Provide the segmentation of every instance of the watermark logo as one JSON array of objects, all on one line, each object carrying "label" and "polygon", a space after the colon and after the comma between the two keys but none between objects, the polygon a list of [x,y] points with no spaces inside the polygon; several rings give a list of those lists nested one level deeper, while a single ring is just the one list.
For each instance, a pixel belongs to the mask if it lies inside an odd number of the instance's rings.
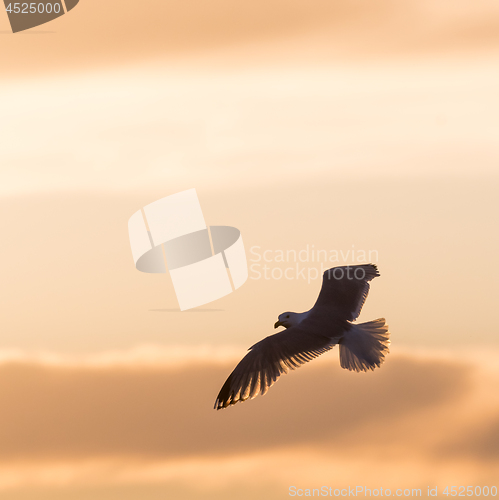
[{"label": "watermark logo", "polygon": [[74,8],[78,4],[79,0],[38,0],[35,2],[12,2],[9,0],[4,0],[5,7],[13,33],[29,29],[51,21],[65,14]]},{"label": "watermark logo", "polygon": [[157,200],[132,215],[128,222],[129,235],[132,253],[136,268],[140,271],[148,273],[165,273],[169,271],[180,307],[182,311],[206,304],[227,295],[244,284],[248,277],[248,270],[243,241],[239,230],[229,226],[207,226],[205,222],[195,188]]},{"label": "watermark logo", "polygon": [[[374,249],[357,249],[354,244],[350,249],[317,249],[314,245],[307,244],[299,250],[293,249],[267,249],[263,250],[261,246],[255,245],[250,248],[250,279],[255,280],[306,280],[308,284],[317,279],[322,278],[323,273],[332,267],[344,265],[348,263],[361,264],[378,262],[378,251]],[[352,270],[348,268],[333,270],[331,274],[334,279],[343,279],[344,275],[348,279],[360,279],[364,277],[353,273],[363,273],[363,269]]]}]

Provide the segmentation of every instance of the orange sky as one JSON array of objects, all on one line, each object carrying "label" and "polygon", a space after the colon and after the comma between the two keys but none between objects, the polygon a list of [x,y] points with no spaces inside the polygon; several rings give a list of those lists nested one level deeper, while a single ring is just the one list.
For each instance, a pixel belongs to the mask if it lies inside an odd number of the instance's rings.
[{"label": "orange sky", "polygon": [[106,68],[149,61],[162,57],[182,63],[193,57],[204,56],[212,63],[217,60],[221,63],[229,57],[231,65],[244,65],[250,62],[266,62],[274,66],[277,60],[335,62],[392,56],[405,57],[417,54],[472,54],[478,51],[497,51],[499,40],[499,8],[494,0],[477,0],[471,5],[465,0],[450,2],[430,0],[409,0],[405,2],[386,0],[372,2],[333,0],[313,0],[306,2],[287,2],[283,0],[260,0],[236,6],[228,0],[218,0],[207,3],[201,1],[184,3],[160,0],[152,0],[139,9],[135,4],[116,1],[81,0],[74,10],[50,23],[9,37],[10,28],[6,14],[0,17],[0,35],[2,39],[2,71],[5,76],[45,74]]},{"label": "orange sky", "polygon": [[[407,1],[354,2],[317,0],[309,2],[259,1],[244,5],[223,0],[209,3],[151,2],[144,4],[82,0],[74,10],[49,24],[13,36],[6,15],[0,16],[0,232],[3,242],[0,257],[0,495],[3,500],[111,500],[202,499],[275,500],[288,497],[288,486],[307,488],[361,485],[385,488],[497,484],[499,423],[498,329],[495,325],[497,266],[499,86],[499,7],[496,1]],[[265,396],[217,413],[211,408],[221,384],[248,347],[270,333],[279,312],[309,309],[318,293],[320,281],[256,279],[255,254],[310,248],[332,251],[374,251],[382,276],[374,281],[360,321],[386,317],[392,333],[392,351],[382,368],[366,375],[340,370],[336,350],[281,379]],[[127,233],[127,218],[141,207],[164,196],[195,186],[208,224],[239,227],[253,271],[238,291],[198,310],[180,313],[169,276],[141,274],[134,269]],[[323,266],[356,263],[352,255]],[[281,269],[298,264],[272,261],[268,266]],[[312,261],[304,266],[312,271],[322,264]]]},{"label": "orange sky", "polygon": [[290,485],[306,487],[362,485],[377,488],[444,486],[459,481],[469,484],[493,484],[497,478],[498,366],[486,356],[457,361],[431,353],[416,355],[392,354],[383,369],[369,374],[354,374],[338,368],[335,352],[283,378],[266,396],[221,412],[212,411],[213,391],[224,379],[233,364],[206,360],[170,368],[166,365],[125,367],[109,365],[105,367],[62,366],[52,363],[13,363],[0,366],[4,383],[0,391],[1,414],[0,489],[4,498],[29,498],[43,494],[51,498],[112,498],[111,494],[124,497],[232,498],[234,487],[241,489],[242,499],[256,495],[265,499],[284,498]]}]

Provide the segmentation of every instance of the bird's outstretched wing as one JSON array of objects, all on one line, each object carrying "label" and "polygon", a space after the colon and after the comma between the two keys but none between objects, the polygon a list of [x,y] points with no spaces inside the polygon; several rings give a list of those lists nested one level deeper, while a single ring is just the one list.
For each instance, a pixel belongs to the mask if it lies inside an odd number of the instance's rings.
[{"label": "bird's outstretched wing", "polygon": [[358,317],[366,299],[370,288],[369,281],[380,275],[375,264],[368,264],[366,265],[344,266],[332,268],[324,272],[322,287],[316,302],[313,308],[319,308],[323,307],[334,308],[341,319],[352,321]]},{"label": "bird's outstretched wing", "polygon": [[332,348],[336,344],[329,338],[319,335],[308,333],[298,327],[291,327],[276,334],[269,336],[252,346],[247,354],[239,363],[228,378],[219,393],[214,406],[218,410],[255,397],[259,394],[265,394],[281,375],[300,366]]}]

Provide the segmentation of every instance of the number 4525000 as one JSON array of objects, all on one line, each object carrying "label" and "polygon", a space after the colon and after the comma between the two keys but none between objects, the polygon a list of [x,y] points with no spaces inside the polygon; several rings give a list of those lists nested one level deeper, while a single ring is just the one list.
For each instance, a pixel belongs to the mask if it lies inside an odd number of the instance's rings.
[{"label": "number 4525000", "polygon": [[48,13],[49,14],[53,12],[55,13],[59,13],[61,9],[61,3],[55,3],[53,4],[49,3],[9,3],[5,10],[9,13],[24,13],[22,14]]}]

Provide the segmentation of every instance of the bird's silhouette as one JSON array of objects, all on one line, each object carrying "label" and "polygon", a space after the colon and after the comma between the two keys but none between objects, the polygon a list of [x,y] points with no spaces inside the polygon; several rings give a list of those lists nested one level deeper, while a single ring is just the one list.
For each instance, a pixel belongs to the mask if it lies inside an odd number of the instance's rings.
[{"label": "bird's silhouette", "polygon": [[339,344],[340,363],[343,368],[356,371],[365,371],[372,370],[382,364],[390,342],[388,328],[383,318],[360,324],[352,323],[359,315],[370,288],[369,282],[380,274],[374,264],[335,267],[324,272],[322,287],[316,302],[310,310],[302,313],[286,312],[279,315],[274,327],[284,326],[285,330],[265,338],[252,346],[227,379],[220,391],[215,403],[215,409],[221,409],[266,393],[281,375],[302,365]]}]

